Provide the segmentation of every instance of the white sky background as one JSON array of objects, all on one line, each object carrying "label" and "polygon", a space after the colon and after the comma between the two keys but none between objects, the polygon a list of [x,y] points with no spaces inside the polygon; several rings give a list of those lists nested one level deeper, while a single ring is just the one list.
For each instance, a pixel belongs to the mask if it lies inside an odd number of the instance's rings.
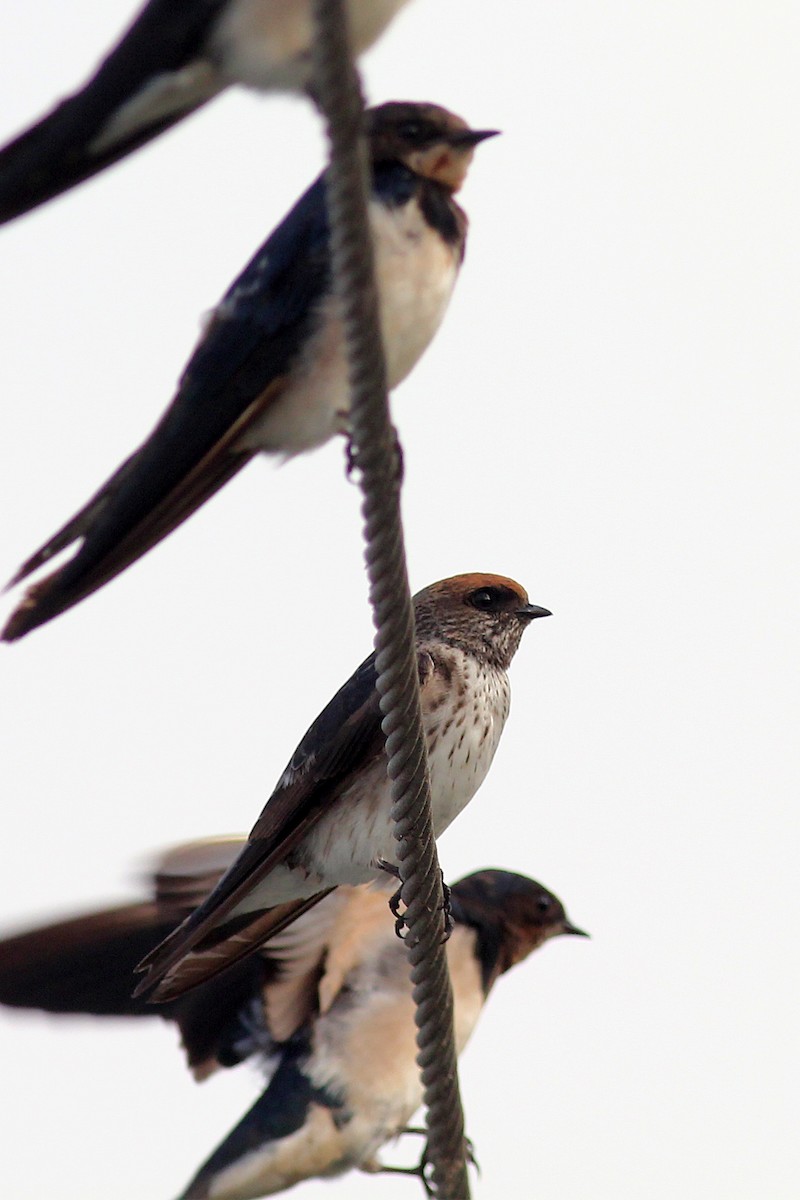
[{"label": "white sky background", "polygon": [[[556,941],[499,983],[461,1071],[468,1124],[483,1169],[476,1200],[532,1195],[538,1200],[787,1199],[797,1191],[797,738],[798,118],[800,14],[793,3],[416,0],[365,63],[370,99],[432,99],[505,136],[480,147],[462,199],[472,223],[466,263],[448,319],[432,348],[395,398],[408,469],[404,501],[412,586],[470,569],[510,573],[556,615],[530,629],[512,670],[513,712],[489,781],[440,846],[449,879],[489,864],[524,871],[553,888],[594,941]],[[279,470],[260,460],[140,563],[79,608],[2,653],[4,846],[0,909],[4,929],[130,895],[149,850],[191,837],[250,828],[304,728],[371,646],[356,490],[345,483],[340,443]],[[169,400],[207,310],[323,164],[319,123],[308,106],[232,93],[112,171],[0,233],[3,303],[0,380],[6,411],[0,457],[0,575],[5,576],[64,521],[144,437]],[[62,1021],[0,1013],[4,1194],[14,1200],[170,1200],[258,1094],[258,1079],[247,1068],[194,1087],[167,1026]],[[131,15],[130,0],[42,0],[5,7],[0,44],[0,132],[9,137],[83,78]],[[415,1197],[415,1182],[355,1177],[304,1186],[303,1198]]]}]

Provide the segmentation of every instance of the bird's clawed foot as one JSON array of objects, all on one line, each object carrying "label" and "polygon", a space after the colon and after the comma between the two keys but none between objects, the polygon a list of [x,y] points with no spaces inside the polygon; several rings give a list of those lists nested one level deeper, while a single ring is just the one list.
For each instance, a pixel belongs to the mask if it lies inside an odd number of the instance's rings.
[{"label": "bird's clawed foot", "polygon": [[393,895],[389,901],[390,910],[395,918],[395,932],[397,937],[404,942],[406,936],[403,931],[407,928],[407,924],[405,914],[399,911],[400,905],[402,901],[402,886]]},{"label": "bird's clawed foot", "polygon": [[[400,906],[402,902],[402,884],[391,897],[388,902],[390,910],[395,919],[395,932],[400,939],[404,940],[403,930],[406,924],[404,915],[400,913]],[[394,864],[380,857],[376,863],[378,868],[399,881],[400,877],[399,868]]]},{"label": "bird's clawed foot", "polygon": [[[445,883],[443,873],[439,868],[443,899],[441,909],[443,916],[443,930],[441,940],[443,944],[448,941],[454,929],[454,922],[451,911],[451,888]],[[402,901],[402,885],[392,896],[389,901],[389,908],[395,919],[395,931],[400,940],[405,940],[404,930],[407,926],[405,914],[400,912]],[[377,860],[377,867],[395,878],[400,880],[400,873],[397,866],[382,858]]]},{"label": "bird's clawed foot", "polygon": [[[427,1197],[436,1197],[436,1192],[429,1173],[430,1162],[427,1139],[418,1165],[411,1167],[394,1167],[375,1160],[368,1165],[364,1164],[361,1169],[372,1173],[403,1174],[419,1178]],[[475,1156],[473,1142],[465,1136],[464,1141],[464,1152],[467,1163],[475,1168],[480,1176],[480,1168]],[[423,1136],[427,1138],[427,1130],[419,1127],[406,1127],[399,1131],[400,1135],[407,1134]]]},{"label": "bird's clawed foot", "polygon": [[348,482],[354,482],[353,478],[358,468],[358,451],[352,437],[346,433],[346,445],[345,449],[346,467],[346,478]]},{"label": "bird's clawed foot", "polygon": [[443,873],[440,868],[441,883],[443,900],[441,908],[443,915],[443,929],[442,942],[444,943],[448,941],[453,931],[455,923],[451,911],[451,889],[446,883],[444,879]]}]

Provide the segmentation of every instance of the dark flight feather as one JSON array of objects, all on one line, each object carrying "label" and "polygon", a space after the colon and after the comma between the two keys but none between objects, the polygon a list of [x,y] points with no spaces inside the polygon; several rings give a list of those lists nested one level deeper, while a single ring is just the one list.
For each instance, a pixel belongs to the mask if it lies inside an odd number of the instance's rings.
[{"label": "dark flight feather", "polygon": [[168,115],[148,122],[101,149],[93,150],[91,146],[115,114],[159,76],[178,71],[199,60],[208,32],[226,0],[193,0],[192,4],[173,0],[150,0],[84,88],[64,100],[34,125],[0,150],[0,223],[11,220],[102,170],[164,131],[217,94],[219,87],[211,87],[208,95]]},{"label": "dark flight feather", "polygon": [[149,971],[137,990],[140,994],[195,947],[201,948],[204,940],[252,887],[289,853],[321,817],[336,794],[368,759],[383,752],[383,736],[373,653],[366,659],[326,706],[304,736],[255,825],[242,852],[202,905],[151,955],[140,965]]},{"label": "dark flight feather", "polygon": [[225,295],[182,377],[177,395],[147,440],[68,523],[24,563],[11,583],[19,582],[80,536],[85,540],[74,557],[28,592],[3,629],[2,639],[12,641],[67,609],[117,575],[170,532],[244,466],[255,452],[236,449],[235,443],[251,423],[261,417],[278,396],[295,357],[302,352],[330,278],[324,179],[320,177],[256,254]]}]

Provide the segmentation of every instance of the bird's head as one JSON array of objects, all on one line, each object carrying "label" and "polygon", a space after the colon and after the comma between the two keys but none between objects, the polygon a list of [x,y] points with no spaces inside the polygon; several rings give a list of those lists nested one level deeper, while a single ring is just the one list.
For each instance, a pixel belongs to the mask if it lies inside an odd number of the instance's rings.
[{"label": "bird's head", "polygon": [[456,192],[463,184],[477,144],[497,134],[496,130],[473,130],[460,117],[437,105],[408,102],[390,102],[368,110],[365,116],[372,163],[399,161],[415,174],[431,179],[451,192]]},{"label": "bird's head", "polygon": [[525,876],[500,869],[486,869],[469,875],[453,886],[454,915],[459,922],[473,926],[484,939],[492,941],[495,954],[494,977],[503,973],[521,961],[550,938],[562,935],[589,937],[586,933],[570,922],[560,900],[544,886]]},{"label": "bird's head", "polygon": [[551,615],[549,610],[530,603],[525,589],[510,578],[492,574],[470,573],[452,577],[435,583],[417,594],[414,599],[415,615],[418,640],[442,640],[504,669],[509,666],[525,629],[533,619]]}]

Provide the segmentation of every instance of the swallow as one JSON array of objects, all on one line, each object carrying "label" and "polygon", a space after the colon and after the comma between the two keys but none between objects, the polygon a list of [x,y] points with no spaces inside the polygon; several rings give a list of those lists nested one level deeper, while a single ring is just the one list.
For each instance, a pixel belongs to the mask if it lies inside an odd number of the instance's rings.
[{"label": "swallow", "polygon": [[[347,433],[349,390],[340,303],[332,281],[324,173],[308,190],[239,276],[218,306],[179,383],[177,394],[150,436],[71,520],[25,562],[8,586],[14,586],[80,538],[80,548],[62,567],[29,589],[0,636],[11,642],[61,613],[102,586],[156,544],[236,474],[259,450],[286,458],[322,445],[337,433]],[[371,215],[389,387],[394,387],[409,373],[431,341],[443,317],[464,256],[467,217],[453,198],[464,179],[476,145],[495,132],[471,130],[462,119],[435,105],[395,102],[367,111],[366,133],[372,167]]]},{"label": "swallow", "polygon": [[[312,0],[150,0],[86,84],[0,151],[0,223],[7,222],[75,186],[150,141],[232,85],[239,84],[262,91],[311,91]],[[352,47],[357,56],[370,47],[408,0],[347,0]]]},{"label": "swallow", "polygon": [[[393,863],[395,845],[374,652],[363,662],[316,719],[299,744],[251,832],[247,844],[208,898],[139,966],[144,975],[137,992],[158,1001],[170,1000],[236,963],[296,919],[338,884],[359,885],[399,874]],[[509,578],[487,574],[464,574],[435,583],[414,596],[416,654],[429,767],[434,835],[440,836],[475,794],[488,772],[509,712],[510,692],[507,672],[527,625],[550,612],[529,602],[525,589]]]},{"label": "swallow", "polygon": [[[269,1074],[267,1089],[191,1180],[180,1200],[237,1200],[274,1194],[308,1178],[336,1175],[355,1167],[366,1171],[397,1170],[380,1163],[378,1150],[401,1133],[423,1100],[416,1057],[412,995],[405,951],[395,936],[383,896],[366,886],[338,888],[263,949],[232,970],[227,987],[208,984],[160,1009],[130,997],[131,971],[143,945],[155,942],[192,894],[201,892],[242,844],[233,838],[183,846],[165,856],[157,872],[152,901],[92,913],[0,942],[0,1003],[55,1012],[167,1017],[177,1023],[196,1079],[253,1057],[261,1058]],[[541,884],[516,873],[488,868],[454,883],[450,904],[455,928],[446,949],[453,989],[457,1050],[464,1049],[496,979],[553,936],[586,934],[568,920],[561,902]]]}]

